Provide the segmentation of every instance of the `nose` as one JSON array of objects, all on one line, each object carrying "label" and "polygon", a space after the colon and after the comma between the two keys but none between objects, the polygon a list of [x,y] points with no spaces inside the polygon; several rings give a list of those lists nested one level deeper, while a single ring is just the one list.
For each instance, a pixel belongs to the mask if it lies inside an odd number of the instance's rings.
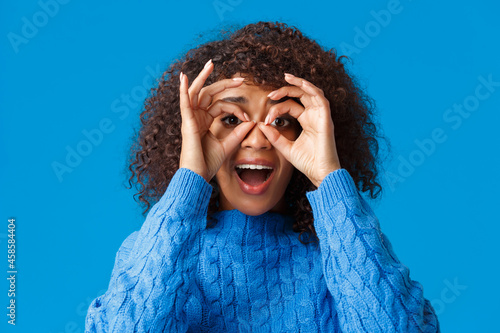
[{"label": "nose", "polygon": [[264,134],[257,125],[247,134],[247,135],[243,140],[241,143],[241,147],[244,148],[248,148],[256,150],[267,150],[271,148],[272,146],[265,135]]}]

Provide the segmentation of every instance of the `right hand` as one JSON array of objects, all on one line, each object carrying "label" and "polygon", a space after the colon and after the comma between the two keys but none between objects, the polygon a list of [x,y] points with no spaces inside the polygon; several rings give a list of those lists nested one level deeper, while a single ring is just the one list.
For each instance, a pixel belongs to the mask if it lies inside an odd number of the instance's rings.
[{"label": "right hand", "polygon": [[209,108],[212,102],[213,96],[227,89],[240,86],[243,82],[242,78],[221,80],[203,88],[204,83],[213,70],[213,63],[209,61],[188,89],[188,77],[184,74],[180,73],[180,105],[182,121],[181,129],[182,143],[179,167],[189,169],[203,177],[208,183],[213,178],[225,160],[236,148],[255,124],[240,108],[226,108],[224,112],[233,114],[243,121],[228,136],[221,140],[217,139],[209,130],[214,119],[222,113],[221,108]]}]

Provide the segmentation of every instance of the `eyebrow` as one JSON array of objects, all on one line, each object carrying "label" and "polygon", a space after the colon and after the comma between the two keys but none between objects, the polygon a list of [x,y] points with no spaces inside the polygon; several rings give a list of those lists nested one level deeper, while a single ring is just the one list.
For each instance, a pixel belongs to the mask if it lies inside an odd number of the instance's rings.
[{"label": "eyebrow", "polygon": [[248,99],[242,96],[236,96],[232,97],[226,97],[221,99],[222,101],[241,104],[246,104],[248,103]]},{"label": "eyebrow", "polygon": [[[246,104],[248,103],[248,99],[246,97],[242,96],[233,96],[229,97],[226,97],[221,99],[222,101],[240,104]],[[274,104],[278,104],[291,98],[287,96],[286,96],[279,100],[269,100],[268,103],[274,105]]]}]

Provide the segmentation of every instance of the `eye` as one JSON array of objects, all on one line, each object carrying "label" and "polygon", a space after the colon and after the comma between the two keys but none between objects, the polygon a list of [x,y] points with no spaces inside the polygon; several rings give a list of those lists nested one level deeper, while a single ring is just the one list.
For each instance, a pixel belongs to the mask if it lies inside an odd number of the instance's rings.
[{"label": "eye", "polygon": [[277,117],[272,123],[271,125],[279,128],[284,127],[291,125],[291,121],[288,119],[280,117]]},{"label": "eye", "polygon": [[239,125],[239,124],[243,122],[237,117],[233,115],[230,115],[223,117],[221,120],[225,125],[230,127]]}]

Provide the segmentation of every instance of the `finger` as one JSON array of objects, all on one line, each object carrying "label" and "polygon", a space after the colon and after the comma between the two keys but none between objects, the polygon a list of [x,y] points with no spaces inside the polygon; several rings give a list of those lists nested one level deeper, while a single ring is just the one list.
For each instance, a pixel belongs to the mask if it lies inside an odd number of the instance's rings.
[{"label": "finger", "polygon": [[271,123],[279,116],[285,114],[289,114],[300,122],[299,118],[302,114],[304,112],[305,108],[292,100],[286,100],[286,101],[275,105],[270,108],[267,116],[264,122],[265,126]]},{"label": "finger", "polygon": [[301,102],[305,107],[312,106],[311,96],[304,91],[304,90],[299,87],[293,86],[285,86],[271,92],[268,97],[273,100],[279,100],[283,98],[289,96],[287,97],[299,98]]},{"label": "finger", "polygon": [[186,150],[183,149],[186,147],[190,147],[187,151],[189,152],[193,152],[200,148],[199,146],[200,142],[195,139],[194,133],[198,133],[199,129],[197,120],[195,115],[191,107],[189,99],[188,88],[188,79],[185,74],[181,73],[180,76],[180,98],[181,120],[182,148],[181,155],[181,159],[186,157]]},{"label": "finger", "polygon": [[244,122],[239,125],[226,137],[220,141],[224,149],[226,156],[232,152],[243,140],[250,131],[255,125],[255,121],[247,121],[249,122]]},{"label": "finger", "polygon": [[290,152],[294,142],[289,140],[280,134],[278,130],[271,126],[267,126],[260,122],[258,125],[260,129],[264,134],[272,145],[289,161],[291,156]]},{"label": "finger", "polygon": [[324,92],[313,84],[311,82],[299,77],[297,77],[291,74],[287,73],[285,73],[285,80],[291,84],[295,85],[296,86],[301,87],[307,86],[313,89],[313,90],[309,90],[312,92],[314,89],[315,93],[319,93],[320,95],[324,95]]},{"label": "finger", "polygon": [[244,78],[237,78],[220,80],[202,89],[198,97],[199,102],[198,107],[202,109],[206,109],[212,102],[213,96],[229,88],[233,88],[239,86],[244,82]]},{"label": "finger", "polygon": [[304,79],[295,76],[291,74],[285,73],[285,80],[291,84],[295,85],[295,86],[299,87],[311,96],[314,106],[325,106],[330,105],[328,101],[324,96],[324,92],[310,82]]},{"label": "finger", "polygon": [[193,106],[196,106],[198,102],[198,95],[200,91],[205,83],[206,80],[209,76],[213,70],[214,66],[213,67],[212,59],[210,59],[205,65],[203,69],[198,75],[193,82],[189,88],[189,95],[191,98],[191,102]]},{"label": "finger", "polygon": [[188,85],[188,79],[186,75],[181,72],[180,75],[180,102],[181,116],[184,121],[189,121],[193,119],[194,115],[192,111],[187,87]]},{"label": "finger", "polygon": [[246,113],[236,105],[231,103],[226,102],[221,100],[217,101],[211,105],[207,111],[214,119],[223,113],[233,114],[241,120],[244,121],[250,121],[250,118],[247,113]]}]

